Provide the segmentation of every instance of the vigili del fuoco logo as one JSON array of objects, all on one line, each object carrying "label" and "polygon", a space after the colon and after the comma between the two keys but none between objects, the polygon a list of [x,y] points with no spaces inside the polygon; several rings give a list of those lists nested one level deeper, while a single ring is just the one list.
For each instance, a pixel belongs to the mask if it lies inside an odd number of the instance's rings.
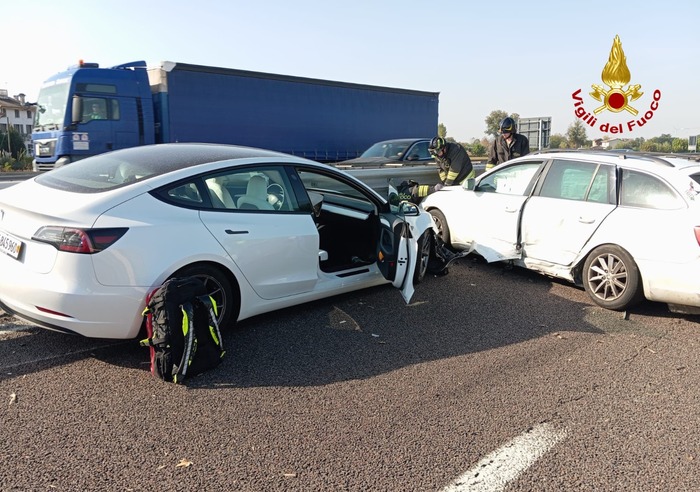
[{"label": "vigili del fuoco logo", "polygon": [[[602,72],[602,82],[606,85],[592,84],[593,91],[589,93],[592,98],[602,104],[597,107],[591,112],[585,108],[581,88],[571,94],[574,101],[574,114],[590,127],[597,128],[601,133],[622,134],[643,126],[649,122],[658,108],[661,97],[661,91],[657,89],[653,91],[651,102],[645,107],[641,106],[642,115],[637,107],[644,102],[636,103],[643,95],[641,83],[629,84],[632,79],[619,36],[616,34],[608,60]],[[633,117],[624,123],[598,122],[599,113],[602,121],[607,112],[615,113],[626,112]]]}]

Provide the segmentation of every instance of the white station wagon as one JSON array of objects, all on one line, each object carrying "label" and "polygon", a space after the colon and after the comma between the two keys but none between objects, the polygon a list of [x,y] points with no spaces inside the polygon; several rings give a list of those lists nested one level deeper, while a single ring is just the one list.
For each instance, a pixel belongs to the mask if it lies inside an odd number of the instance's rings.
[{"label": "white station wagon", "polygon": [[645,297],[649,300],[667,303],[672,311],[698,313],[700,306],[700,163],[695,155],[660,155],[598,151],[552,151],[532,154],[506,162],[462,186],[448,187],[427,197],[421,205],[434,216],[441,238],[457,250],[474,251],[489,261],[511,261],[515,265],[582,285],[595,303],[607,309],[624,310]]}]

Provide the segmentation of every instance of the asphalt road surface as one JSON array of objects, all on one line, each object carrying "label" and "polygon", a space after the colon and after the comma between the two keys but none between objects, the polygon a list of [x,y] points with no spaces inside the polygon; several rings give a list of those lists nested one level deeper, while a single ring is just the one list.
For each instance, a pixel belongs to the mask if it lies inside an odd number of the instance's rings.
[{"label": "asphalt road surface", "polygon": [[664,305],[646,303],[626,315],[596,308],[581,289],[528,272],[464,258],[446,276],[426,278],[408,307],[392,287],[376,288],[262,316],[244,322],[223,337],[228,350],[223,365],[180,386],[161,382],[148,373],[147,351],[135,343],[90,340],[44,331],[5,315],[0,331],[0,491],[543,491],[700,491],[700,342],[699,317],[669,314]]}]

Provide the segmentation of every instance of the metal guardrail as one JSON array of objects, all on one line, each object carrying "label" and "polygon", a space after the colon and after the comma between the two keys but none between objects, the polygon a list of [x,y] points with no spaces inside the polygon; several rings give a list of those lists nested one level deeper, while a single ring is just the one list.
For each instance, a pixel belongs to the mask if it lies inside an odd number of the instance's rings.
[{"label": "metal guardrail", "polygon": [[[405,166],[389,166],[374,168],[340,168],[344,171],[352,175],[385,197],[386,195],[390,180],[395,186],[405,180],[413,180],[421,184],[425,184],[432,185],[438,183],[438,167],[434,164],[423,164],[425,165]],[[477,176],[484,172],[485,168],[485,162],[472,162]]]}]

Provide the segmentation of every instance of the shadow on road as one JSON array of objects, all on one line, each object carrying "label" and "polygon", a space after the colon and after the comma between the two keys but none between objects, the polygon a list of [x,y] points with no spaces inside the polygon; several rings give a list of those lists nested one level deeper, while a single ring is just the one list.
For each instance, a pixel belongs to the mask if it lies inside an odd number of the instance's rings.
[{"label": "shadow on road", "polygon": [[[563,331],[604,334],[605,330],[591,324],[588,314],[594,308],[580,289],[523,269],[492,265],[467,257],[451,267],[448,276],[427,278],[418,287],[411,304],[406,306],[396,289],[381,287],[336,297],[245,320],[223,337],[227,354],[221,366],[188,382],[190,388],[224,387],[311,386],[372,377],[415,364],[491,350]],[[11,336],[0,335],[0,380],[64,365],[85,358],[94,358],[119,367],[142,370],[148,378],[148,350],[138,346],[138,340],[125,341],[93,340],[47,331],[31,326],[16,326]],[[669,313],[664,304],[644,303],[633,311],[634,315],[661,317],[683,317]],[[566,290],[566,298],[552,294],[553,287]],[[602,311],[604,315],[622,318],[624,314]]]}]

